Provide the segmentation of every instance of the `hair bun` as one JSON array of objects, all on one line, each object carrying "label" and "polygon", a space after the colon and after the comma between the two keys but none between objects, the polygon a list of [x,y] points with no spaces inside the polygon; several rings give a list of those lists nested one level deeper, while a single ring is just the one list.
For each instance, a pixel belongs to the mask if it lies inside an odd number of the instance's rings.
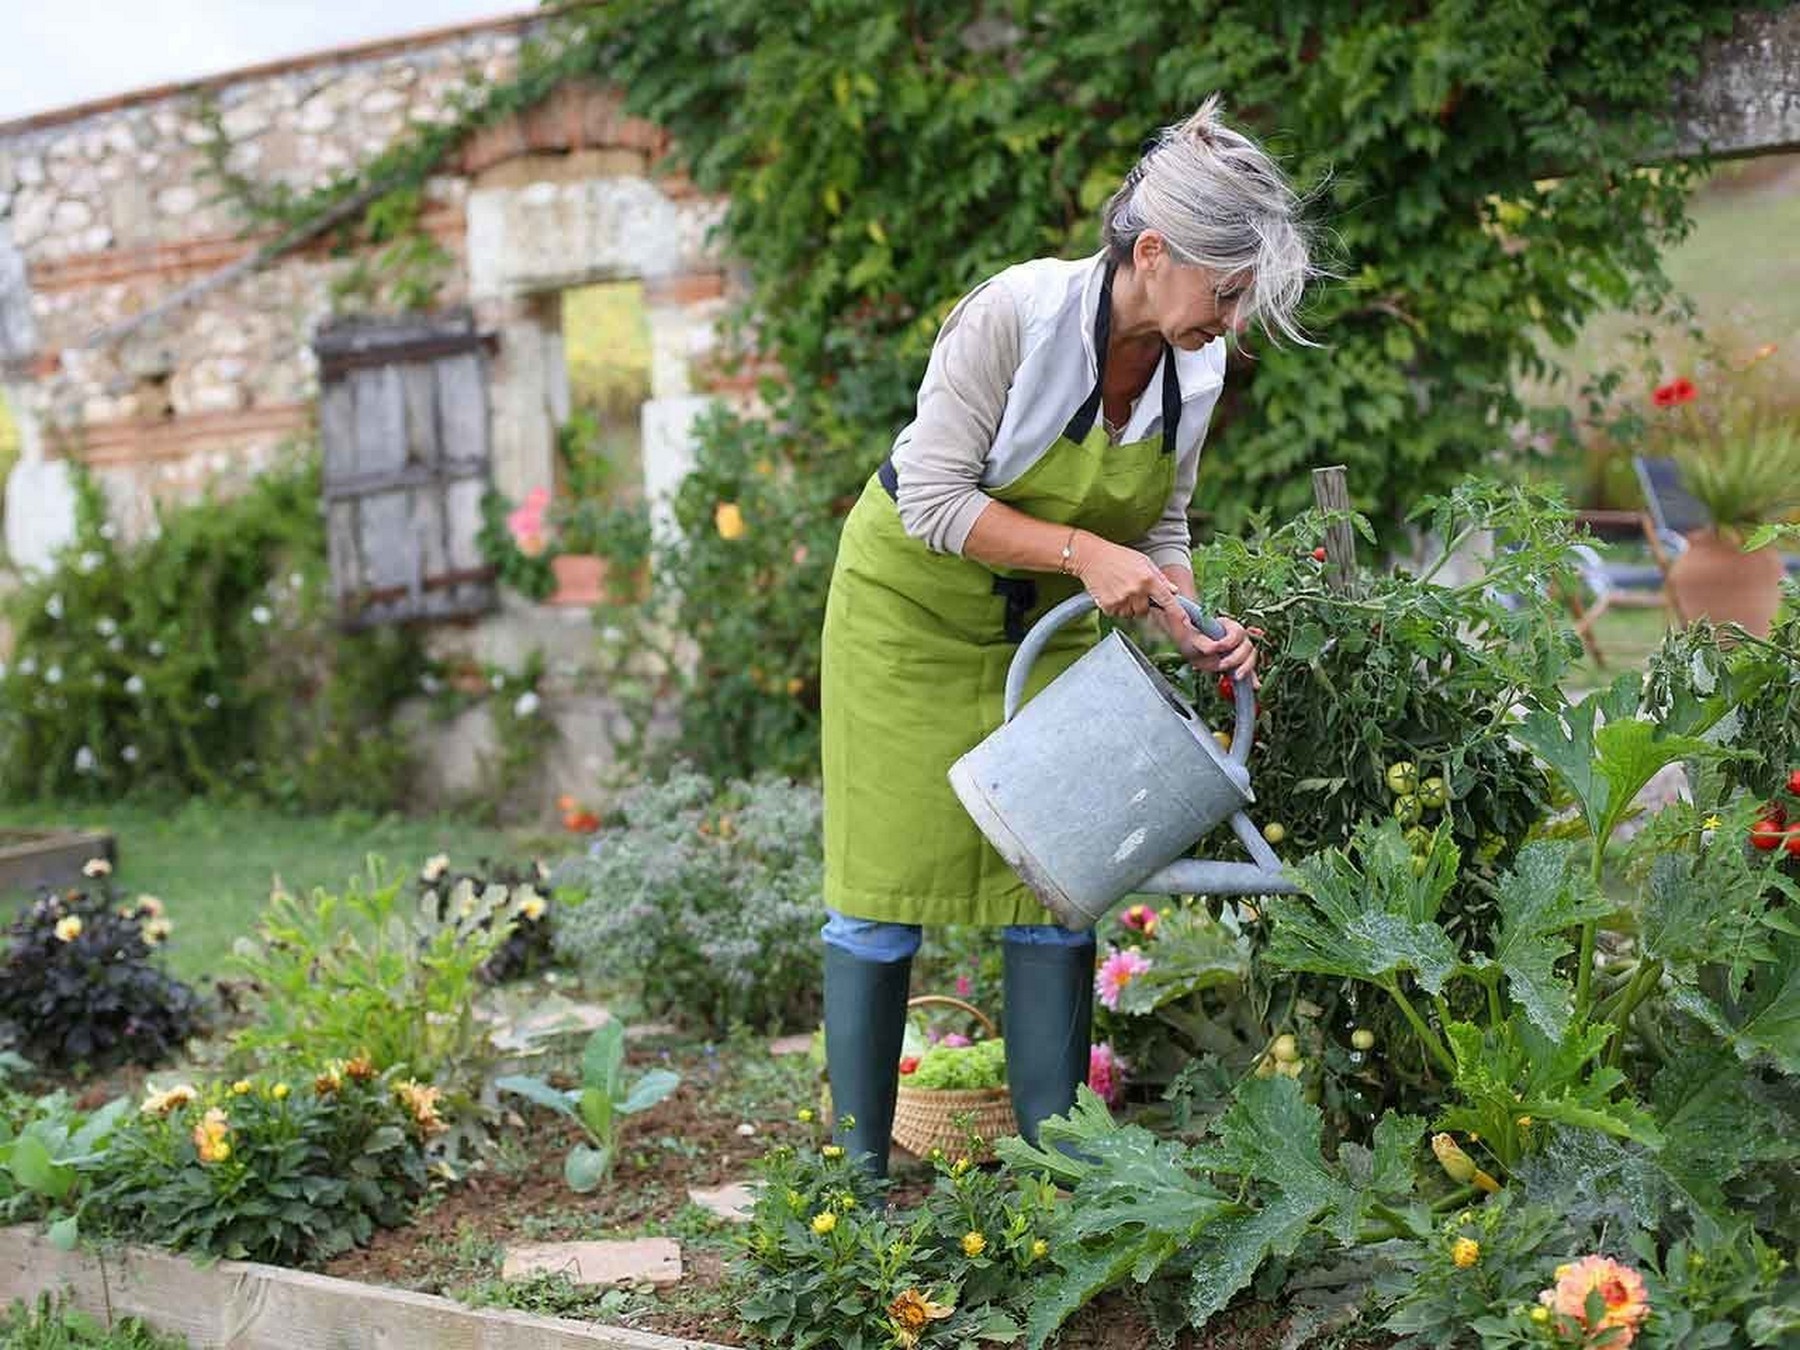
[{"label": "hair bun", "polygon": [[1222,126],[1223,108],[1222,95],[1216,92],[1207,97],[1195,111],[1176,128],[1176,134],[1204,145],[1212,146],[1214,137]]}]

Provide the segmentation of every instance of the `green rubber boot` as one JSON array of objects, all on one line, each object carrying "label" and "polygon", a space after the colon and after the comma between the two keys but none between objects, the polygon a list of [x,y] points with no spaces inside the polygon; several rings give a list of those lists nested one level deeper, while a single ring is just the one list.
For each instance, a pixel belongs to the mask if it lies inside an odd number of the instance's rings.
[{"label": "green rubber boot", "polygon": [[825,944],[824,1009],[827,1068],[834,1116],[840,1121],[847,1114],[855,1121],[848,1130],[834,1124],[834,1139],[855,1158],[862,1159],[874,1177],[886,1178],[909,990],[910,960],[883,963],[861,959],[832,945]]},{"label": "green rubber boot", "polygon": [[1020,1133],[1029,1144],[1037,1145],[1039,1124],[1048,1117],[1067,1113],[1074,1103],[1078,1087],[1088,1076],[1096,948],[1003,941],[1004,1034],[1008,1083]]}]

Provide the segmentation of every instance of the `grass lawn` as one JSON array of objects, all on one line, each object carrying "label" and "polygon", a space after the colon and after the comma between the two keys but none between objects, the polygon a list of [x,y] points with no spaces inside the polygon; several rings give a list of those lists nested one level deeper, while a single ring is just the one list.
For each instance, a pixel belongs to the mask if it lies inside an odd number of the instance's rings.
[{"label": "grass lawn", "polygon": [[[275,878],[292,891],[343,887],[347,879],[365,871],[370,856],[382,858],[390,869],[416,870],[425,858],[442,851],[458,862],[557,855],[570,849],[569,837],[486,828],[448,817],[417,819],[355,815],[298,817],[248,805],[226,805],[198,800],[172,806],[137,804],[0,807],[0,827],[68,825],[109,829],[117,839],[119,888],[126,894],[151,893],[165,900],[175,929],[168,948],[171,967],[186,979],[202,979],[228,972],[225,962],[235,939],[253,929]],[[24,898],[16,894],[0,902],[7,910]]]}]

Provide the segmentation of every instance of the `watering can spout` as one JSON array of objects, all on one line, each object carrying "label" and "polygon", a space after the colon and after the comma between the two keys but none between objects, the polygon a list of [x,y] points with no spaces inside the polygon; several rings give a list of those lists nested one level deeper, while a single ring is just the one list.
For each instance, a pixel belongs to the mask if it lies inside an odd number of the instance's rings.
[{"label": "watering can spout", "polygon": [[1180,895],[1199,894],[1219,896],[1233,895],[1290,894],[1298,892],[1298,886],[1276,869],[1268,869],[1252,863],[1232,863],[1189,858],[1176,861],[1152,874],[1135,888],[1138,893]]}]

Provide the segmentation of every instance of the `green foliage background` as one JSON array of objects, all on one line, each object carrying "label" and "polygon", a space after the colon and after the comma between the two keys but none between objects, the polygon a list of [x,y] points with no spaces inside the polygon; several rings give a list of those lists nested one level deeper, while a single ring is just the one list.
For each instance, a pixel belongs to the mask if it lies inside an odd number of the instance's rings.
[{"label": "green foliage background", "polygon": [[[636,111],[673,131],[683,166],[703,188],[729,195],[723,243],[745,267],[757,347],[786,371],[763,391],[774,419],[764,428],[727,415],[710,421],[676,513],[687,539],[660,559],[678,628],[697,639],[701,660],[683,704],[685,753],[722,772],[760,764],[809,772],[814,759],[816,640],[837,520],[905,420],[935,329],[954,301],[982,278],[1019,259],[1095,248],[1098,211],[1150,134],[1219,89],[1235,119],[1267,140],[1314,200],[1337,281],[1318,287],[1307,315],[1321,347],[1276,349],[1257,339],[1235,354],[1195,497],[1200,526],[1232,532],[1256,510],[1286,516],[1308,504],[1310,466],[1346,463],[1355,504],[1378,521],[1399,519],[1414,500],[1502,459],[1523,413],[1513,377],[1541,368],[1533,330],[1563,342],[1591,312],[1653,300],[1664,288],[1657,253],[1683,233],[1691,166],[1636,169],[1666,138],[1670,87],[1739,6],[1720,0],[1570,7],[1539,0],[1293,4],[1051,1],[1001,6],[956,0],[906,6],[839,0],[619,0],[576,12],[580,35]],[[717,504],[743,505],[747,536],[725,540],[712,527]],[[805,685],[746,676],[774,653]]]}]

